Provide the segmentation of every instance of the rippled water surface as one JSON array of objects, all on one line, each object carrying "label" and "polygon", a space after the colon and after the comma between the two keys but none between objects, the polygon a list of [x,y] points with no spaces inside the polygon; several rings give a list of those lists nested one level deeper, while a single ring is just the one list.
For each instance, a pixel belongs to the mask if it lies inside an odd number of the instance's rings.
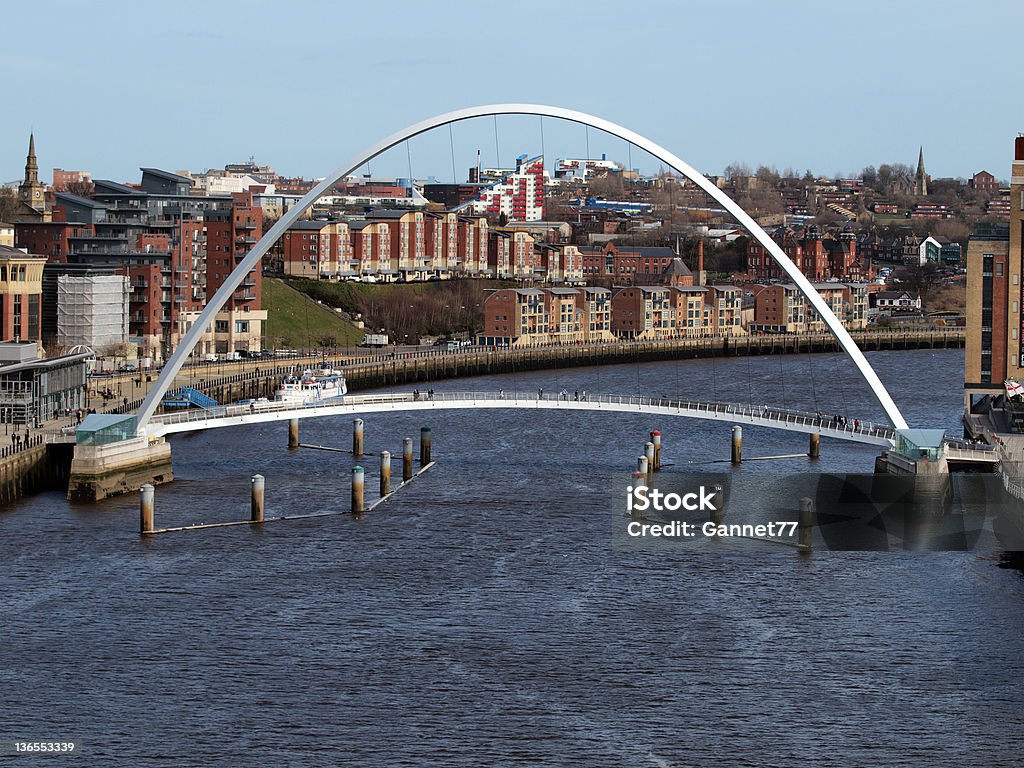
[{"label": "rippled water surface", "polygon": [[[81,739],[84,764],[151,766],[564,766],[1015,765],[1024,742],[1024,579],[992,558],[969,553],[735,553],[685,549],[634,553],[611,547],[608,489],[635,460],[649,428],[665,433],[664,459],[687,471],[729,456],[729,425],[617,413],[442,412],[366,416],[366,449],[401,453],[401,439],[431,425],[436,467],[359,521],[348,515],[139,538],[136,497],[71,508],[59,494],[41,494],[0,513],[0,738]],[[278,424],[217,430],[174,438],[175,483],[157,489],[157,525],[246,518],[250,474],[267,476],[267,516],[346,509],[352,458],[342,453],[286,449],[286,428]],[[564,370],[435,383],[435,389],[556,389],[675,394],[795,407],[881,420],[878,409],[837,354]],[[960,430],[962,351],[870,354],[911,424]],[[823,439],[821,469],[871,472],[875,450]],[[806,436],[745,428],[747,456],[805,452]],[[349,447],[352,421],[343,418],[302,421],[302,442]],[[807,459],[744,463],[740,473],[806,469]],[[368,500],[376,486],[375,458],[366,459]]]}]

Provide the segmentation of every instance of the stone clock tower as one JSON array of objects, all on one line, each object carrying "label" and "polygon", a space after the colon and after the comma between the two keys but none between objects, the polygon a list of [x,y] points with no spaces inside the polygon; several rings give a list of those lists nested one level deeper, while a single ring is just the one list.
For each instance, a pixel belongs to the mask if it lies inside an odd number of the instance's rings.
[{"label": "stone clock tower", "polygon": [[19,199],[28,206],[41,213],[45,211],[44,185],[39,182],[38,175],[38,167],[34,145],[34,135],[30,134],[30,139],[24,180],[19,187]]}]

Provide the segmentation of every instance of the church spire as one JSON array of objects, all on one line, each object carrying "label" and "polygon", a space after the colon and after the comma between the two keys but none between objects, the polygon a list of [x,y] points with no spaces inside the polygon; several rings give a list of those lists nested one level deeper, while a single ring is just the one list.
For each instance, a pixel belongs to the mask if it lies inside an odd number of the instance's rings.
[{"label": "church spire", "polygon": [[915,193],[920,196],[927,196],[928,192],[927,187],[927,177],[923,155],[923,144],[919,149],[919,157],[915,179]]},{"label": "church spire", "polygon": [[34,133],[30,133],[29,147],[25,169],[25,182],[30,184],[33,183],[38,183],[38,166],[35,152],[34,141]]},{"label": "church spire", "polygon": [[38,177],[38,165],[35,153],[34,138],[34,133],[30,133],[29,147],[25,170],[25,177],[19,188],[19,197],[21,201],[36,211],[42,213],[46,210],[44,187]]}]

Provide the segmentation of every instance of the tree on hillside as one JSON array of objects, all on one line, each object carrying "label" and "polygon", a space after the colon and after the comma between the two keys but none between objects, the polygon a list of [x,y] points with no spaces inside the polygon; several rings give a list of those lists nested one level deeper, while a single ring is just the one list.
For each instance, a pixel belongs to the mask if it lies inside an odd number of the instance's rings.
[{"label": "tree on hillside", "polygon": [[737,177],[751,176],[751,170],[749,166],[743,163],[735,162],[728,165],[724,170],[725,177],[729,179],[733,179]]},{"label": "tree on hillside", "polygon": [[899,268],[896,273],[902,287],[920,296],[923,313],[927,311],[930,297],[941,281],[937,265],[933,262],[929,261],[922,265],[912,264]]},{"label": "tree on hillside", "polygon": [[0,222],[5,222],[9,223],[20,206],[20,201],[15,191],[10,189],[0,189]]},{"label": "tree on hillside", "polygon": [[615,199],[620,199],[624,193],[621,173],[608,173],[601,176],[595,177],[590,180],[588,185],[590,194],[595,197],[601,197]]}]

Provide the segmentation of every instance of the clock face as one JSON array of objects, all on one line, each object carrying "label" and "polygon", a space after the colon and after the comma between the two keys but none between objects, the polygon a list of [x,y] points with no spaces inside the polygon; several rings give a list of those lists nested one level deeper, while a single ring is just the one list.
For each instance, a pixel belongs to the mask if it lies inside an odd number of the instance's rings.
[{"label": "clock face", "polygon": [[34,197],[38,198],[41,194],[37,189],[34,193]]}]

